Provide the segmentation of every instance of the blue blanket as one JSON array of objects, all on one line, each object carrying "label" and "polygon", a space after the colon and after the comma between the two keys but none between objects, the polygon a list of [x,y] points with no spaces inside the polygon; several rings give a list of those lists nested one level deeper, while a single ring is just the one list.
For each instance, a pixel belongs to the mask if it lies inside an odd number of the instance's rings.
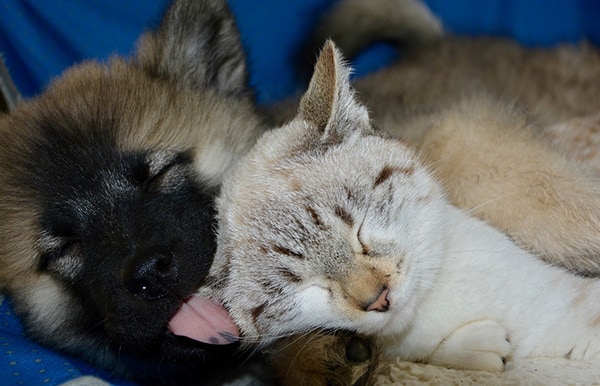
[{"label": "blue blanket", "polygon": [[[0,53],[4,54],[9,69],[21,93],[28,97],[40,92],[50,80],[72,64],[87,58],[107,59],[112,54],[128,55],[133,51],[135,40],[144,29],[157,25],[169,0],[144,1],[140,0],[74,0],[70,1],[4,0],[0,4]],[[560,41],[574,42],[587,38],[596,44],[600,44],[600,2],[593,0],[454,0],[425,0],[434,12],[441,17],[447,29],[453,33],[476,35],[488,34],[514,37],[525,44],[548,46]],[[300,86],[292,71],[295,52],[320,13],[324,11],[335,0],[229,0],[230,6],[236,15],[249,58],[251,81],[261,102],[272,102],[297,91]],[[368,72],[391,58],[387,50],[377,50],[366,62],[365,68],[359,63],[358,75]]]},{"label": "blue blanket", "polygon": [[[167,5],[167,0],[148,1],[142,0],[75,0],[69,1],[3,0],[0,4],[0,50],[19,90],[26,97],[37,95],[50,80],[72,64],[90,58],[104,60],[114,54],[128,55],[133,51],[135,40],[143,30],[156,25]],[[560,42],[575,42],[585,38],[600,45],[600,2],[593,0],[436,0],[426,0],[434,12],[441,17],[448,31],[459,34],[511,36],[528,45],[547,46]],[[334,0],[230,0],[230,4],[237,18],[249,59],[251,82],[261,103],[273,102],[298,91],[302,86],[292,70],[296,51],[314,22],[316,16],[332,4]],[[86,376],[98,377],[113,385],[129,385],[126,381],[115,379],[105,372],[91,367],[80,361],[42,347],[23,336],[21,325],[12,312],[9,299],[0,296],[0,379],[3,385],[55,385]],[[355,65],[359,76],[389,62],[395,56],[389,49],[383,46],[375,48],[360,58]]]},{"label": "blue blanket", "polygon": [[24,336],[22,326],[14,315],[8,298],[0,295],[0,379],[2,385],[55,385],[79,379],[84,376],[100,378],[114,385],[132,385],[134,384],[123,380],[115,379],[107,372],[94,368],[75,358],[60,354],[39,345]]}]

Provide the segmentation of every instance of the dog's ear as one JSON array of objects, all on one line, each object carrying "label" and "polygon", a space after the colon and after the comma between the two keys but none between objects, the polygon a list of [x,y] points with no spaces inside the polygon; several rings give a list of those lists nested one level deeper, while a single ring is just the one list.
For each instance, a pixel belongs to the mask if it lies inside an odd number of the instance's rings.
[{"label": "dog's ear", "polygon": [[228,95],[243,95],[251,93],[247,83],[247,72],[245,55],[235,21],[227,5],[225,0],[176,0],[168,9],[157,31],[145,33],[138,42],[137,61],[142,68],[153,76],[170,79],[183,89],[197,90],[212,89]]}]

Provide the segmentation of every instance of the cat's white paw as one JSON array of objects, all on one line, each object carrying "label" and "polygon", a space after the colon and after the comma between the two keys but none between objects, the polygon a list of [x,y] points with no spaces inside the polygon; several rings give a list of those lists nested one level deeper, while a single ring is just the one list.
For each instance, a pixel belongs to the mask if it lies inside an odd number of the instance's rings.
[{"label": "cat's white paw", "polygon": [[463,326],[451,334],[438,346],[431,359],[431,364],[441,365],[458,369],[491,371],[496,372],[503,371],[507,356],[511,353],[511,348],[507,332],[501,325],[494,321],[490,320],[483,320],[481,321],[473,322]]}]

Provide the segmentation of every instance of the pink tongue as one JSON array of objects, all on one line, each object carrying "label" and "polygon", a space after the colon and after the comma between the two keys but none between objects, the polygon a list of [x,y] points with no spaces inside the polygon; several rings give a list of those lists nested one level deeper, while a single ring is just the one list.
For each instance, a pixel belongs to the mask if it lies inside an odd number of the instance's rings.
[{"label": "pink tongue", "polygon": [[217,345],[221,345],[233,343],[239,339],[239,330],[231,318],[227,310],[220,304],[210,299],[194,296],[185,302],[169,322],[168,328],[173,334],[190,338],[202,342]]}]

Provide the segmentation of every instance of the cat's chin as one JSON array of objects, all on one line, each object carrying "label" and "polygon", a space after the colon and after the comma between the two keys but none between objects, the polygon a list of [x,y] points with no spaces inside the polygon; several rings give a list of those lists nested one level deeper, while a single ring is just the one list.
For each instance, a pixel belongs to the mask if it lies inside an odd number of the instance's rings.
[{"label": "cat's chin", "polygon": [[415,314],[416,306],[416,301],[414,296],[408,296],[404,294],[401,288],[389,289],[389,306],[387,310],[382,312],[376,311],[372,311],[375,318],[371,318],[370,322],[362,324],[367,326],[368,330],[364,331],[356,331],[365,334],[375,334],[379,336],[392,336],[402,334],[408,327]]},{"label": "cat's chin", "polygon": [[393,311],[388,315],[387,322],[376,332],[378,336],[393,336],[402,334],[408,327],[410,322],[410,318],[409,318],[401,312],[397,311]]}]

